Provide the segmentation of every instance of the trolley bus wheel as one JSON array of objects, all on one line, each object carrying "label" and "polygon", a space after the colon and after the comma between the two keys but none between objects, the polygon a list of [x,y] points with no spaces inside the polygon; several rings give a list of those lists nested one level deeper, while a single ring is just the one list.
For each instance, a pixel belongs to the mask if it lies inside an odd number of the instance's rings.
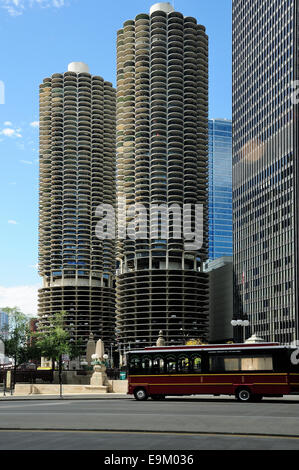
[{"label": "trolley bus wheel", "polygon": [[163,400],[165,399],[165,395],[151,395],[151,399],[157,401]]},{"label": "trolley bus wheel", "polygon": [[238,401],[244,402],[248,402],[252,400],[252,395],[251,391],[247,388],[240,388],[236,390],[236,397]]},{"label": "trolley bus wheel", "polygon": [[140,401],[144,401],[148,399],[148,395],[145,390],[146,389],[140,388],[134,390],[134,396],[136,400]]}]

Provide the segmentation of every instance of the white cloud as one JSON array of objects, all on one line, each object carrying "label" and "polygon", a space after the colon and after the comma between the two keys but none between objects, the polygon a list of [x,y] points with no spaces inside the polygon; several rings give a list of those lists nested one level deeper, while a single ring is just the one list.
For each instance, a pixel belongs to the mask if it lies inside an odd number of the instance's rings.
[{"label": "white cloud", "polygon": [[8,121],[6,121],[5,123],[4,121],[4,126],[7,127],[8,126],[12,126],[12,122]]},{"label": "white cloud", "polygon": [[32,165],[34,163],[32,161],[24,160],[20,160],[21,163],[28,165]]},{"label": "white cloud", "polygon": [[15,134],[15,130],[14,129],[6,128],[2,130],[1,133],[3,135],[10,137],[14,135]]},{"label": "white cloud", "polygon": [[19,0],[1,0],[1,6],[7,11],[10,16],[17,16],[21,15],[24,9],[24,5],[21,5]]},{"label": "white cloud", "polygon": [[66,5],[66,0],[0,0],[0,6],[7,11],[10,16],[17,16],[22,15],[26,8],[30,7],[31,8],[37,6],[44,8],[48,8],[53,7],[58,9]]},{"label": "white cloud", "polygon": [[6,137],[13,138],[22,138],[21,130],[20,128],[16,129],[14,129],[10,127],[6,127],[0,131],[0,135],[2,135]]},{"label": "white cloud", "polygon": [[37,315],[37,309],[38,289],[42,286],[38,285],[29,285],[27,286],[22,286],[8,287],[0,286],[0,308],[10,307],[11,308],[15,307],[19,307],[22,312],[28,315]]},{"label": "white cloud", "polygon": [[39,128],[39,121],[34,121],[30,123],[30,126],[34,128]]},{"label": "white cloud", "polygon": [[8,220],[8,224],[15,225],[19,224],[14,220]]}]

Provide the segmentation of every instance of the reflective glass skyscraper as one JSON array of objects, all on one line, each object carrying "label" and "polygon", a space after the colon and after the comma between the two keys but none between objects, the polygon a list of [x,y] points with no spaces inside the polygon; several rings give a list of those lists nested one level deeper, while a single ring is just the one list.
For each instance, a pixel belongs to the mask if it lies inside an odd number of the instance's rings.
[{"label": "reflective glass skyscraper", "polygon": [[233,0],[233,213],[234,235],[235,311],[236,316],[245,313],[249,318],[251,330],[267,340],[290,342],[298,338],[298,176],[298,106],[292,98],[292,83],[299,78],[298,61],[298,18],[299,0]]},{"label": "reflective glass skyscraper", "polygon": [[9,323],[9,321],[8,314],[2,311],[0,311],[0,333],[8,327]]},{"label": "reflective glass skyscraper", "polygon": [[224,119],[211,119],[209,122],[209,259],[213,260],[220,257],[227,256],[232,256],[232,121]]}]

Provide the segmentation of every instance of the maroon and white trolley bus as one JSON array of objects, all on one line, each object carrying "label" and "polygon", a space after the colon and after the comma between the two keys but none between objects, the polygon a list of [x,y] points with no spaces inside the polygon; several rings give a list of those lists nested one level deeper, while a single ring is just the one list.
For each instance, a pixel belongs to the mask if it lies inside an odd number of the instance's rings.
[{"label": "maroon and white trolley bus", "polygon": [[128,383],[128,394],[134,394],[136,400],[145,400],[149,397],[155,400],[160,400],[168,396],[207,394],[216,395],[233,395],[241,402],[258,401],[265,397],[278,397],[292,393],[299,393],[299,350],[293,347],[280,345],[276,343],[245,344],[233,344],[190,346],[148,347],[141,350],[133,350],[127,353]]}]

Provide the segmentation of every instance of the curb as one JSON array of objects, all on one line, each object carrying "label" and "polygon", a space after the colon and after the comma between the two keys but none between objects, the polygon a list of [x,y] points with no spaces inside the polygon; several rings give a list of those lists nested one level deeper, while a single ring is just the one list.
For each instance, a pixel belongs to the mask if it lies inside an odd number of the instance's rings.
[{"label": "curb", "polygon": [[111,400],[116,399],[132,399],[134,395],[120,394],[108,394],[91,396],[89,395],[81,395],[83,396],[75,395],[76,396],[70,395],[64,395],[63,393],[62,397],[58,396],[49,395],[39,396],[21,396],[13,397],[15,396],[5,397],[0,397],[0,402],[19,401],[36,401],[49,400],[53,401],[55,400],[59,401],[64,399],[71,400],[84,400],[107,399]]}]

